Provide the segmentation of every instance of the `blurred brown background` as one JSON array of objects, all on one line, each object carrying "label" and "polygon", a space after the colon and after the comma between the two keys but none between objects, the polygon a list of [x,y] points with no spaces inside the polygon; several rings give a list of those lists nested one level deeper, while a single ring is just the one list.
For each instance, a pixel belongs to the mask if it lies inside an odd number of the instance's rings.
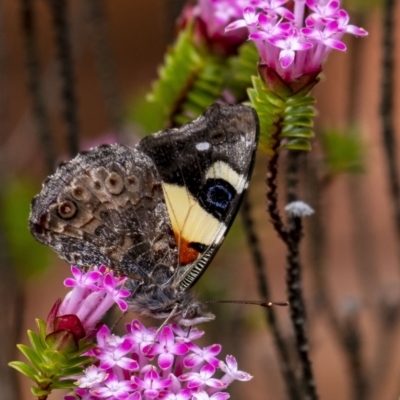
[{"label": "blurred brown background", "polygon": [[[346,54],[332,53],[324,69],[324,78],[315,91],[318,102],[317,132],[326,129],[347,129],[350,124],[356,125],[363,141],[365,172],[331,177],[317,196],[307,186],[312,179],[305,176],[302,197],[319,213],[308,221],[303,250],[303,259],[312,357],[318,389],[323,400],[355,399],[348,358],[338,341],[329,319],[329,313],[319,302],[319,290],[328,290],[333,299],[334,312],[341,323],[354,325],[360,342],[359,367],[369,391],[369,399],[397,399],[400,395],[400,334],[398,317],[400,300],[400,260],[393,216],[393,206],[389,193],[387,166],[383,149],[379,111],[381,89],[382,9],[379,5],[354,13],[353,18],[371,33],[366,39],[345,38],[349,48]],[[32,187],[32,194],[39,191],[41,182],[47,174],[32,112],[32,101],[28,91],[21,17],[21,1],[1,0],[0,5],[0,142],[1,191],[6,200],[24,197],[18,213],[28,215],[29,196],[15,188],[15,184]],[[118,101],[123,105],[123,113],[128,114],[130,104],[149,90],[172,34],[171,15],[176,2],[164,0],[109,0],[104,2],[107,30],[112,52]],[[220,305],[213,308],[219,318],[207,327],[206,343],[220,342],[226,353],[238,356],[240,368],[252,374],[255,379],[250,383],[235,383],[230,391],[234,399],[284,399],[284,390],[271,337],[265,324],[262,310],[250,306]],[[50,267],[23,279],[15,280],[16,262],[7,245],[2,247],[1,298],[4,328],[0,338],[5,350],[1,356],[4,385],[12,384],[6,362],[16,358],[15,343],[26,342],[26,329],[34,329],[34,318],[45,318],[55,300],[65,294],[62,279],[68,275],[68,267],[51,253]],[[94,39],[85,13],[86,1],[68,0],[68,12],[71,34],[80,139],[83,146],[112,139],[115,128],[104,96],[94,55]],[[202,299],[258,299],[255,276],[238,220],[217,257],[196,289]],[[54,34],[46,0],[34,0],[34,6],[40,69],[45,103],[59,160],[66,158],[65,131],[60,94],[61,84],[55,59]],[[264,183],[266,158],[260,153],[250,191],[257,228],[261,236],[274,300],[285,300],[284,248],[272,229],[265,212]],[[320,288],[315,270],[315,240],[324,235],[323,265],[324,287]],[[5,389],[0,389],[0,399],[32,399],[26,379],[21,378],[18,385],[21,389],[20,397],[14,397]],[[323,175],[323,153],[318,143],[307,165],[318,170],[316,175]],[[140,133],[132,120],[123,119],[124,140],[135,141]],[[283,328],[290,341],[291,331],[287,308],[277,309]],[[313,236],[310,232],[314,217],[323,225],[323,230]],[[399,93],[399,68],[395,62],[395,93]],[[35,255],[29,251],[22,255],[35,266]],[[27,225],[18,225],[20,235],[27,234]],[[397,132],[400,127],[399,113],[395,112]],[[9,329],[20,316],[22,325]],[[397,62],[399,40],[393,50]],[[398,97],[395,97],[394,110],[398,110]],[[397,23],[394,38],[400,37]],[[5,224],[6,244],[9,225]]]}]

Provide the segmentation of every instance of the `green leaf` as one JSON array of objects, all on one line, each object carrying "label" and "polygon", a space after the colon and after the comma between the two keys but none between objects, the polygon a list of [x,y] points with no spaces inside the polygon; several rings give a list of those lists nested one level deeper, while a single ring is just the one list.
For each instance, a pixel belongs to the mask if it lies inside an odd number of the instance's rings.
[{"label": "green leaf", "polygon": [[280,145],[280,150],[286,149],[289,150],[311,151],[311,145],[309,141],[308,140],[298,139],[292,139],[281,146]]},{"label": "green leaf", "polygon": [[257,76],[257,67],[259,56],[258,52],[253,42],[249,41],[240,46],[237,56],[231,57],[229,61],[231,73],[228,77],[227,86],[229,89],[239,101],[243,101],[247,100],[247,90],[252,84],[252,76]]},{"label": "green leaf", "polygon": [[253,87],[248,89],[248,96],[251,101],[247,104],[252,106],[257,112],[259,118],[260,128],[260,148],[270,154],[271,154],[272,138],[271,140],[272,135],[276,132],[278,127],[277,125],[279,120],[283,120],[283,112],[285,104],[282,101],[278,96],[270,92],[267,86],[263,83],[259,77],[252,77]]},{"label": "green leaf", "polygon": [[[52,387],[52,389],[71,389],[76,388],[76,385],[73,383],[77,380],[64,380],[55,382],[51,385]],[[82,372],[81,370],[80,372]]]},{"label": "green leaf", "polygon": [[34,350],[27,346],[22,344],[18,344],[17,347],[30,362],[38,369],[42,361],[41,359],[38,355]]},{"label": "green leaf", "polygon": [[45,359],[46,363],[49,367],[50,368],[55,368],[52,366],[57,366],[58,369],[62,366],[66,365],[68,358],[63,354],[59,351],[51,349],[45,349],[43,353],[43,358]]},{"label": "green leaf", "polygon": [[287,115],[285,112],[285,117],[283,122],[282,125],[285,126],[290,126],[294,129],[297,127],[312,127],[313,125],[313,119],[307,117],[292,115]]},{"label": "green leaf", "polygon": [[52,384],[53,380],[54,379],[44,376],[46,377],[39,377],[37,380],[38,385],[43,388],[44,387],[48,387]]},{"label": "green leaf", "polygon": [[38,398],[46,397],[47,396],[51,393],[51,389],[45,390],[35,387],[31,387],[31,391],[34,396]]},{"label": "green leaf", "polygon": [[299,105],[301,106],[295,107],[297,106],[292,106],[286,107],[285,112],[286,116],[295,116],[308,117],[312,117],[312,119],[315,115],[315,110],[307,106]]},{"label": "green leaf", "polygon": [[41,319],[36,319],[35,321],[39,330],[39,337],[42,344],[44,347],[46,344],[46,338],[47,334],[46,329],[46,323]]},{"label": "green leaf", "polygon": [[28,330],[27,333],[29,340],[32,346],[36,352],[37,354],[41,354],[44,350],[45,348],[42,343],[38,335],[34,332],[30,330]]},{"label": "green leaf", "polygon": [[295,126],[289,125],[291,126],[285,126],[282,130],[280,136],[282,138],[305,138],[310,139],[314,138],[315,135],[313,130],[306,127],[300,126]]},{"label": "green leaf", "polygon": [[296,108],[304,106],[310,106],[315,104],[316,103],[316,99],[312,96],[308,94],[306,95],[301,95],[303,96],[296,95],[291,97],[287,99],[287,106],[290,107],[294,107]]},{"label": "green leaf", "polygon": [[85,366],[80,366],[82,367],[66,368],[65,368],[56,375],[56,376],[61,378],[71,376],[79,375],[83,373],[84,367]]},{"label": "green leaf", "polygon": [[32,380],[36,381],[38,376],[37,371],[31,366],[23,362],[17,361],[13,361],[8,364],[8,365],[26,376]]},{"label": "green leaf", "polygon": [[84,366],[84,365],[92,362],[93,361],[92,357],[86,356],[81,356],[79,357],[69,358],[66,364],[66,368],[72,368],[80,366]]}]

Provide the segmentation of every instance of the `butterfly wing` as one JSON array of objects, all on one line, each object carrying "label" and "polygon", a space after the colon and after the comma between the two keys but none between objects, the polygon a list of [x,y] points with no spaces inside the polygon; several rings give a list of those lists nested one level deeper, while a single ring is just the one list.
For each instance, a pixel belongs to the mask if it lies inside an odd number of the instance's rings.
[{"label": "butterfly wing", "polygon": [[199,119],[180,128],[163,131],[145,138],[133,149],[120,145],[100,146],[81,153],[72,160],[59,167],[56,172],[44,182],[41,193],[33,199],[30,220],[30,230],[38,240],[54,249],[64,259],[70,263],[83,267],[103,264],[131,278],[130,284],[133,291],[138,283],[165,285],[169,283],[179,290],[184,290],[194,284],[211,260],[222,241],[238,209],[242,194],[247,185],[252,169],[258,137],[258,122],[256,114],[251,108],[243,106],[225,106],[213,105]]},{"label": "butterfly wing", "polygon": [[30,218],[30,229],[34,236],[43,243],[50,246],[64,259],[71,264],[86,267],[92,265],[105,265],[131,278],[135,281],[148,282],[151,275],[153,281],[166,281],[171,277],[178,262],[177,252],[159,175],[151,159],[138,150],[119,145],[103,145],[81,153],[72,160],[59,167],[54,175],[50,176],[44,183],[41,193],[33,199]]},{"label": "butterfly wing", "polygon": [[242,105],[232,106],[223,106],[216,104],[211,107],[197,120],[180,128],[163,131],[145,138],[140,142],[138,148],[152,159],[161,177],[163,191],[179,255],[179,266],[174,276],[174,285],[182,291],[192,286],[208,266],[231,224],[238,210],[243,193],[247,186],[253,167],[259,132],[257,115],[253,109]]}]

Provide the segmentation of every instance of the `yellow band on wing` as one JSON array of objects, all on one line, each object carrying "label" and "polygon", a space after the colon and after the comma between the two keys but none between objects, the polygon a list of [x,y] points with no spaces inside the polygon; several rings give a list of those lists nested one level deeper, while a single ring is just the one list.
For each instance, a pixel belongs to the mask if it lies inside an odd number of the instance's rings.
[{"label": "yellow band on wing", "polygon": [[172,225],[173,230],[182,238],[189,243],[195,242],[207,245],[211,245],[220,239],[221,235],[225,230],[225,225],[203,209],[193,196],[189,193],[185,187],[162,183],[163,188],[169,215]]}]

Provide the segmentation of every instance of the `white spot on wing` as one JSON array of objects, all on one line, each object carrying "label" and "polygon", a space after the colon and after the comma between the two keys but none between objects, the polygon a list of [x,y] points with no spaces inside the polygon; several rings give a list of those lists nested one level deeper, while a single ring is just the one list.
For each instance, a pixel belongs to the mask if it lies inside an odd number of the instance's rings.
[{"label": "white spot on wing", "polygon": [[196,144],[196,149],[200,151],[205,151],[209,149],[210,147],[210,143],[206,142],[201,142]]}]

